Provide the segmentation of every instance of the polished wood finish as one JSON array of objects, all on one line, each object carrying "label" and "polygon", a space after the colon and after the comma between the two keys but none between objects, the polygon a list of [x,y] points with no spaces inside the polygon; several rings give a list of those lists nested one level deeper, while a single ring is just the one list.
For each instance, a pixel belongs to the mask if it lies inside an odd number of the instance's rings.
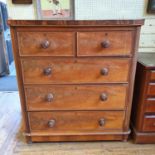
[{"label": "polished wood finish", "polygon": [[18,32],[17,35],[18,35],[19,51],[20,55],[23,56],[74,56],[75,54],[75,34],[71,32],[36,32]]},{"label": "polished wood finish", "polygon": [[[32,59],[28,58],[30,59],[21,59],[22,68],[23,72],[23,79],[25,84],[55,84],[76,83],[106,83],[111,82],[115,83],[120,82],[124,83],[128,81],[130,66],[131,59],[114,59],[110,58],[108,59],[94,58],[92,59],[88,58],[84,59],[76,58],[66,58],[56,59],[58,58],[52,59],[36,59],[32,58]],[[52,72],[47,75],[45,74],[45,70],[49,69],[50,66]],[[102,69],[108,69],[108,73],[105,75],[102,74]]]},{"label": "polished wood finish", "polygon": [[151,71],[150,79],[151,81],[155,81],[155,71]]},{"label": "polished wood finish", "polygon": [[144,118],[143,129],[144,133],[145,131],[148,132],[154,132],[155,130],[155,115],[145,115]]},{"label": "polished wood finish", "polygon": [[131,55],[132,49],[132,41],[134,36],[134,32],[132,31],[124,31],[120,30],[122,31],[112,31],[94,32],[80,32],[77,34],[78,44],[77,48],[78,52],[77,54],[80,56],[122,56]]},{"label": "polished wood finish", "polygon": [[[124,112],[112,112],[106,111],[108,112],[88,111],[81,112],[77,111],[75,112],[73,111],[65,111],[61,112],[29,112],[30,128],[32,132],[39,131],[49,132],[49,134],[60,133],[75,133],[86,132],[84,133],[90,132],[94,133],[106,131],[122,131],[123,122],[124,118]],[[104,119],[105,123],[104,124],[100,124],[101,119]],[[49,126],[50,121],[55,122],[53,125]]]},{"label": "polished wood finish", "polygon": [[[26,86],[25,88],[25,92],[27,104],[27,107],[29,111],[36,111],[57,110],[123,110],[125,109],[126,101],[127,89],[127,85],[121,85],[123,86],[117,85],[83,85],[85,86],[80,85],[58,86],[60,85],[56,86]],[[104,101],[102,98],[104,95]],[[105,96],[106,94],[106,98],[105,100]]]},{"label": "polished wood finish", "polygon": [[150,113],[155,111],[155,98],[149,97],[151,98],[147,98],[145,105],[146,112],[150,112]]},{"label": "polished wood finish", "polygon": [[135,85],[133,102],[132,115],[132,123],[133,133],[134,139],[136,143],[155,143],[155,84],[154,80],[155,64],[155,54],[151,53],[141,53],[140,55],[139,53],[139,58],[137,66],[136,78]]},{"label": "polished wood finish", "polygon": [[155,83],[149,83],[148,86],[147,95],[150,96],[155,96]]},{"label": "polished wood finish", "polygon": [[74,26],[95,26],[93,27],[102,26],[100,27],[109,26],[140,26],[144,24],[144,19],[143,19],[135,20],[8,20],[8,24],[11,26],[21,26],[19,27],[26,26],[34,26],[32,25],[39,26],[51,26],[49,27],[56,26]]},{"label": "polished wood finish", "polygon": [[15,59],[23,114],[25,126],[25,135],[28,142],[57,141],[75,141],[120,140],[126,141],[130,133],[129,124],[135,71],[139,38],[140,28],[144,21],[142,20],[122,20],[100,21],[38,21],[10,20],[7,22],[11,25],[12,39]]}]

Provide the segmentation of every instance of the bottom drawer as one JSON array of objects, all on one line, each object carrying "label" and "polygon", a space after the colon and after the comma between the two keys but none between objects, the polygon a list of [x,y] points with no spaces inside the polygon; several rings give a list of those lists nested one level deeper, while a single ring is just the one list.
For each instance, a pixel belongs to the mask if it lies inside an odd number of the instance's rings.
[{"label": "bottom drawer", "polygon": [[143,127],[143,131],[150,132],[155,132],[155,115],[146,115],[144,118]]},{"label": "bottom drawer", "polygon": [[90,132],[107,131],[122,131],[124,118],[125,116],[125,112],[121,111],[114,112],[112,111],[85,111],[65,111],[61,112],[29,112],[29,120],[31,132],[35,132],[40,131],[56,133],[65,132],[85,132],[92,131]]}]

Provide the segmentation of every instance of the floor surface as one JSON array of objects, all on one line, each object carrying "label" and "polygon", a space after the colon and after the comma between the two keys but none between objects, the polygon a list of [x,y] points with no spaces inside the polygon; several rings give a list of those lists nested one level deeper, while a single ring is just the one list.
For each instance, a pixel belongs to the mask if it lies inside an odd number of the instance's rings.
[{"label": "floor surface", "polygon": [[155,144],[140,145],[134,144],[133,145],[132,141],[128,142],[86,142],[54,143],[40,143],[26,144],[23,135],[22,136],[21,119],[20,103],[19,99],[18,92],[0,92],[0,155],[155,155]]}]

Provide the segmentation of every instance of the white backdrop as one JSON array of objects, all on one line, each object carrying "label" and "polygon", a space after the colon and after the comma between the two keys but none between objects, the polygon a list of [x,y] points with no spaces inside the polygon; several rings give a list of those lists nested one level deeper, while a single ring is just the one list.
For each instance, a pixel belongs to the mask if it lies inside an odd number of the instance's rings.
[{"label": "white backdrop", "polygon": [[[75,0],[75,19],[83,19],[87,20],[88,19],[125,19],[142,18],[144,11],[145,0]],[[35,7],[36,0],[33,0],[34,5],[16,5],[12,4],[12,0],[6,0],[8,5],[9,15],[10,18],[15,19],[34,19],[36,18],[36,14]]]},{"label": "white backdrop", "polygon": [[138,18],[142,18],[144,11],[143,13],[144,7],[144,0],[75,0],[75,15],[76,19],[115,19],[129,19]]}]

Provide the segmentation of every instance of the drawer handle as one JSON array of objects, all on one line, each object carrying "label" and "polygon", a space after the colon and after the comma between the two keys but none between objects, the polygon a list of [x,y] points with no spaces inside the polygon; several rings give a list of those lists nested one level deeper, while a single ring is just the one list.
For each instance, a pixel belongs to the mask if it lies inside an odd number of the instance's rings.
[{"label": "drawer handle", "polygon": [[43,70],[44,75],[48,75],[46,76],[51,75],[52,72],[52,68],[50,67],[48,67]]},{"label": "drawer handle", "polygon": [[106,101],[108,99],[108,95],[106,93],[102,93],[100,97],[101,101]]},{"label": "drawer handle", "polygon": [[48,93],[50,94],[47,94],[46,99],[47,102],[52,102],[54,98],[53,94],[52,93]]},{"label": "drawer handle", "polygon": [[41,45],[42,48],[46,49],[50,46],[50,42],[47,40],[46,40],[42,42]]},{"label": "drawer handle", "polygon": [[110,46],[110,41],[108,40],[104,40],[101,44],[102,47],[105,48],[109,48]]},{"label": "drawer handle", "polygon": [[99,121],[99,124],[102,128],[105,124],[105,119],[103,118],[102,117]]},{"label": "drawer handle", "polygon": [[48,126],[51,128],[55,126],[56,121],[55,120],[51,120],[49,121],[48,122]]},{"label": "drawer handle", "polygon": [[103,76],[108,75],[109,71],[108,68],[102,68],[101,71],[101,75],[105,75]]}]

